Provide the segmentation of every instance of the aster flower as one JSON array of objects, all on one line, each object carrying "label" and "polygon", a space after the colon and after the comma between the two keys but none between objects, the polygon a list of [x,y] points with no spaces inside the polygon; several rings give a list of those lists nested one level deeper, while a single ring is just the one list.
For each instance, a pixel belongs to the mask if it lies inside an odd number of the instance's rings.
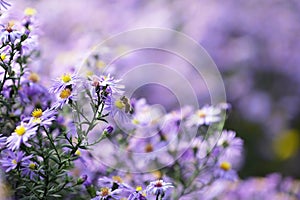
[{"label": "aster flower", "polygon": [[207,106],[207,105],[202,108],[198,110],[191,116],[187,119],[186,125],[189,127],[194,126],[209,125],[213,123],[219,122],[221,119],[221,111],[222,111],[219,107]]},{"label": "aster flower", "polygon": [[143,193],[142,192],[142,187],[138,186],[137,188],[136,186],[136,191],[130,194],[130,197],[129,195],[128,200],[146,200],[148,199],[144,196],[147,196]]},{"label": "aster flower", "polygon": [[19,151],[16,153],[12,151],[8,150],[7,150],[3,156],[2,154],[2,159],[0,161],[3,167],[4,169],[5,167],[5,172],[8,172],[12,170],[17,168],[17,166],[19,166],[24,162],[25,162],[31,158],[33,157],[31,156],[25,156],[24,152],[20,151]]},{"label": "aster flower", "polygon": [[53,104],[52,109],[60,109],[66,104],[71,103],[74,98],[75,94],[74,93],[71,89],[67,88],[66,88],[62,90],[61,90],[57,98],[58,98],[56,102]]},{"label": "aster flower", "polygon": [[112,191],[112,189],[105,187],[104,187],[100,189],[101,190],[96,192],[97,196],[91,199],[92,200],[108,200],[112,198],[115,199],[119,199],[119,193],[122,191],[119,189],[115,189],[117,190]]},{"label": "aster flower", "polygon": [[231,163],[227,162],[228,161],[224,161],[222,162],[218,162],[215,167],[214,174],[216,178],[226,179],[229,180],[233,180],[231,181],[237,180],[238,176],[235,170],[232,169]]},{"label": "aster flower", "polygon": [[6,43],[10,42],[15,43],[13,42],[17,39],[20,39],[22,35],[22,33],[21,32],[14,29],[13,28],[14,24],[13,22],[9,22],[8,25],[1,30],[0,41],[2,41],[2,43]]},{"label": "aster flower", "polygon": [[225,159],[229,161],[233,164],[239,164],[240,160],[241,162],[243,147],[243,140],[237,137],[236,138],[236,133],[233,131],[228,131],[224,130],[221,135],[217,140],[217,147],[215,148],[219,148],[220,152],[221,152],[220,159]]},{"label": "aster flower", "polygon": [[0,11],[2,7],[3,8],[6,9],[10,6],[12,5],[3,0],[0,0]]},{"label": "aster flower", "polygon": [[21,169],[23,174],[26,176],[28,176],[31,180],[35,179],[33,178],[37,176],[37,175],[35,171],[37,169],[37,165],[36,163],[31,161],[29,159],[25,161],[22,164],[23,168]]},{"label": "aster flower", "polygon": [[12,135],[7,138],[7,145],[8,149],[14,150],[18,150],[19,149],[21,144],[23,144],[27,146],[31,146],[27,142],[31,136],[35,135],[37,130],[37,126],[34,126],[34,124],[21,122],[22,123],[18,126],[16,128]]},{"label": "aster flower", "polygon": [[129,119],[129,115],[132,111],[132,108],[128,99],[124,96],[120,98],[111,97],[113,98],[107,98],[107,100],[105,103],[105,110],[109,112],[111,116],[115,119],[117,119],[121,122],[127,123],[131,121]]},{"label": "aster flower", "polygon": [[132,191],[133,189],[132,187],[122,181],[124,180],[119,176],[114,176],[111,178],[105,177],[101,178],[98,180],[98,184],[102,187],[112,188],[115,189],[119,189]]},{"label": "aster flower", "polygon": [[163,197],[168,189],[173,187],[174,186],[170,183],[165,182],[162,180],[156,180],[158,181],[149,182],[151,183],[147,186],[146,191],[147,194],[150,194],[158,196],[159,194],[162,198]]},{"label": "aster flower", "polygon": [[56,116],[54,116],[58,113],[55,110],[47,109],[45,111],[41,110],[43,109],[37,108],[32,112],[32,116],[30,120],[33,123],[39,124],[45,126],[50,126],[52,123],[56,118]]},{"label": "aster flower", "polygon": [[23,82],[20,91],[19,89],[20,100],[23,105],[24,106],[28,108],[28,105],[31,105],[30,109],[27,110],[29,111],[25,113],[29,116],[33,108],[37,105],[43,109],[46,109],[50,104],[50,103],[53,99],[52,95],[49,95],[49,93],[47,89],[37,82],[40,80],[38,75],[34,73],[31,73],[26,81]]},{"label": "aster flower", "polygon": [[118,83],[122,80],[120,79],[116,79],[109,74],[107,75],[101,75],[100,77],[96,76],[93,77],[93,80],[94,84],[97,83],[100,85],[98,86],[106,87],[110,90],[112,94],[121,94],[123,93],[122,89],[124,89],[124,85]]},{"label": "aster flower", "polygon": [[50,86],[49,92],[52,93],[58,93],[62,91],[67,89],[67,87],[68,86],[71,86],[71,87],[68,87],[68,88],[72,88],[72,86],[73,85],[75,85],[79,79],[78,75],[76,74],[70,74],[66,73],[61,76],[61,77],[56,79],[56,80],[53,84],[51,88]]}]

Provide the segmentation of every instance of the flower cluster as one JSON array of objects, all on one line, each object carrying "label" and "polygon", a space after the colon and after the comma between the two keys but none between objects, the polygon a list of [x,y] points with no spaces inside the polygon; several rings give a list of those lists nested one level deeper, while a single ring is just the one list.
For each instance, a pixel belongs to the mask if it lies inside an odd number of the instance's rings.
[{"label": "flower cluster", "polygon": [[[66,199],[119,200],[123,199],[134,200],[207,199],[259,199],[283,197],[299,198],[299,184],[289,179],[283,179],[276,174],[264,179],[251,179],[243,181],[239,178],[238,170],[243,162],[243,141],[235,131],[222,129],[230,106],[224,102],[214,105],[205,105],[200,108],[187,105],[177,109],[166,112],[159,106],[149,104],[145,98],[136,99],[124,96],[125,87],[120,79],[116,78],[113,70],[104,72],[92,69],[105,66],[97,54],[94,59],[98,62],[88,62],[93,73],[89,72],[86,77],[78,71],[65,72],[55,79],[49,88],[45,87],[41,81],[43,77],[36,72],[32,66],[41,53],[38,43],[39,31],[36,18],[37,11],[32,8],[26,8],[22,20],[1,22],[0,41],[0,155],[0,168],[3,172],[3,181],[12,189],[6,198],[21,199]],[[0,0],[0,9],[7,9],[11,4]]]}]

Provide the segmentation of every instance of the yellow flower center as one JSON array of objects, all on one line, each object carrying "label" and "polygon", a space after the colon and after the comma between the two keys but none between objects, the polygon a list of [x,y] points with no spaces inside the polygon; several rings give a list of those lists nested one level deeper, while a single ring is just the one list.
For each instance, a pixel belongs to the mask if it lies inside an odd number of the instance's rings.
[{"label": "yellow flower center", "polygon": [[68,98],[71,94],[71,90],[67,88],[67,89],[62,90],[60,94],[60,98],[64,99]]},{"label": "yellow flower center", "polygon": [[197,115],[201,118],[202,118],[206,117],[206,113],[201,110],[198,110]]},{"label": "yellow flower center", "polygon": [[15,130],[15,131],[19,137],[20,136],[21,136],[25,134],[26,130],[26,128],[22,125],[18,126],[17,126]]},{"label": "yellow flower center", "polygon": [[32,117],[36,118],[40,118],[41,117],[43,113],[42,109],[35,109],[32,113]]},{"label": "yellow flower center", "polygon": [[1,60],[5,60],[6,56],[6,54],[2,53],[0,55]]},{"label": "yellow flower center", "polygon": [[72,79],[70,75],[68,74],[64,74],[63,76],[62,74],[61,80],[65,83],[67,83],[71,81]]},{"label": "yellow flower center", "polygon": [[24,14],[27,16],[33,16],[37,13],[36,9],[28,7],[28,9],[27,7],[24,11]]},{"label": "yellow flower center", "polygon": [[119,176],[113,176],[112,178],[115,182],[122,183],[123,181],[121,177]]},{"label": "yellow flower center", "polygon": [[142,187],[141,186],[137,186],[136,189],[136,191],[139,191],[137,192],[142,191]]},{"label": "yellow flower center", "polygon": [[39,81],[40,79],[39,75],[35,73],[31,73],[28,79],[35,83]]},{"label": "yellow flower center", "polygon": [[148,153],[153,151],[153,147],[152,144],[148,143],[145,147],[145,152],[147,152]]},{"label": "yellow flower center", "polygon": [[29,168],[32,170],[34,170],[36,166],[36,164],[31,162],[29,165]]},{"label": "yellow flower center", "polygon": [[117,100],[116,102],[115,100],[115,105],[119,110],[120,108],[120,110],[124,108],[125,106],[121,100]]},{"label": "yellow flower center", "polygon": [[140,124],[139,120],[135,119],[134,120],[133,118],[132,123],[136,125]]},{"label": "yellow flower center", "polygon": [[110,188],[108,188],[104,187],[106,188],[101,188],[101,196],[106,196],[110,194],[109,189]]},{"label": "yellow flower center", "polygon": [[78,148],[75,152],[75,155],[80,156],[81,154],[81,152]]},{"label": "yellow flower center", "polygon": [[11,164],[17,164],[17,162],[14,158],[11,162],[13,163]]},{"label": "yellow flower center", "polygon": [[231,168],[231,164],[228,162],[223,162],[220,164],[220,168],[226,171],[230,170]]}]

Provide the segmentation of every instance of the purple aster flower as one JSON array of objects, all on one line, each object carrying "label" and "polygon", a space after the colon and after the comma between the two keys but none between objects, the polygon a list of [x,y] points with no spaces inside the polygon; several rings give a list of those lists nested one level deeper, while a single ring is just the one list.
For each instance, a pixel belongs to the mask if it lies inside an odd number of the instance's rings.
[{"label": "purple aster flower", "polygon": [[219,148],[221,153],[221,159],[227,160],[233,164],[239,164],[242,158],[243,146],[243,140],[237,137],[236,138],[236,133],[233,131],[229,131],[223,130],[221,136],[216,140],[218,140],[217,144],[217,148]]},{"label": "purple aster flower", "polygon": [[32,181],[37,175],[38,174],[34,171],[37,169],[37,165],[36,163],[31,161],[29,159],[25,161],[22,163],[22,167],[23,166],[21,170],[22,170],[22,173],[26,176],[28,176]]},{"label": "purple aster flower", "polygon": [[233,170],[231,164],[229,162],[225,161],[221,162],[218,162],[215,168],[214,173],[215,177],[223,179],[231,180],[234,181],[238,179],[238,176],[235,170]]},{"label": "purple aster flower", "polygon": [[128,198],[128,200],[146,200],[148,199],[144,196],[146,195],[142,193],[142,187],[138,186],[136,189],[136,191],[130,194]]},{"label": "purple aster flower", "polygon": [[119,95],[123,93],[122,89],[124,89],[124,85],[119,84],[119,81],[120,83],[121,79],[116,79],[109,74],[107,75],[101,75],[100,77],[94,76],[93,79],[94,84],[97,83],[100,85],[98,86],[106,87],[110,90],[112,94],[119,94]]},{"label": "purple aster flower", "polygon": [[31,158],[33,156],[25,156],[24,152],[20,151],[19,151],[16,153],[12,151],[8,150],[2,156],[2,157],[0,161],[2,165],[3,168],[5,168],[5,172],[8,172],[16,168],[22,164],[24,162],[25,162]]},{"label": "purple aster flower", "polygon": [[32,117],[30,118],[30,122],[32,122],[34,124],[38,124],[44,126],[50,126],[52,123],[56,118],[56,116],[57,112],[55,110],[47,109],[44,112],[42,109],[38,108],[32,112]]},{"label": "purple aster flower", "polygon": [[150,194],[158,196],[159,194],[162,198],[163,197],[168,189],[173,187],[174,186],[170,183],[165,182],[162,180],[156,180],[158,181],[149,182],[151,183],[147,186],[146,191],[147,194]]},{"label": "purple aster flower", "polygon": [[12,5],[3,0],[0,0],[0,11],[2,7],[3,8],[6,9],[10,6]]},{"label": "purple aster flower", "polygon": [[119,194],[122,191],[119,189],[115,189],[117,190],[112,191],[112,189],[105,187],[103,188],[101,188],[100,191],[97,191],[97,196],[91,199],[92,200],[107,200],[112,198],[119,199],[120,199]]},{"label": "purple aster flower", "polygon": [[47,89],[38,83],[39,77],[37,74],[33,73],[32,72],[28,78],[28,81],[24,81],[19,91],[20,101],[25,108],[26,106],[26,112],[23,114],[30,115],[31,113],[33,108],[35,108],[38,104],[38,107],[41,107],[41,109],[46,109],[50,104],[53,99],[52,95],[49,95],[49,93]]},{"label": "purple aster flower", "polygon": [[61,76],[62,77],[56,79],[56,80],[53,84],[51,88],[50,86],[49,92],[52,93],[58,93],[62,91],[67,89],[67,86],[71,86],[76,84],[79,79],[78,75],[76,74],[72,74],[65,73],[65,74]]},{"label": "purple aster flower", "polygon": [[129,191],[133,191],[133,188],[127,184],[123,182],[123,179],[119,176],[114,176],[111,178],[105,177],[101,178],[98,180],[98,184],[102,187],[104,187],[116,189],[122,189],[124,192],[124,190]]},{"label": "purple aster flower", "polygon": [[12,135],[7,138],[7,145],[8,149],[14,150],[18,150],[19,149],[21,144],[23,144],[27,146],[31,146],[27,142],[30,137],[36,134],[37,128],[38,127],[33,125],[35,124],[20,122],[22,123],[18,126],[16,128]]},{"label": "purple aster flower", "polygon": [[105,110],[109,112],[112,117],[117,120],[126,124],[130,122],[129,115],[131,111],[132,113],[132,108],[130,104],[128,99],[124,96],[123,97],[115,98],[116,97],[107,98],[106,102],[105,103]]},{"label": "purple aster flower", "polygon": [[219,122],[221,119],[221,111],[222,111],[219,107],[209,106],[208,107],[207,105],[202,108],[198,110],[192,115],[188,118],[186,123],[188,127],[194,126],[209,125],[213,123]]},{"label": "purple aster flower", "polygon": [[57,98],[57,100],[53,105],[51,109],[60,109],[66,104],[71,103],[74,98],[75,94],[73,93],[75,92],[68,88],[64,88],[66,89],[61,90]]},{"label": "purple aster flower", "polygon": [[2,41],[2,43],[6,43],[10,42],[15,43],[13,42],[17,39],[20,39],[22,35],[23,34],[19,31],[13,29],[14,23],[10,22],[9,21],[8,25],[1,30],[0,41]]}]

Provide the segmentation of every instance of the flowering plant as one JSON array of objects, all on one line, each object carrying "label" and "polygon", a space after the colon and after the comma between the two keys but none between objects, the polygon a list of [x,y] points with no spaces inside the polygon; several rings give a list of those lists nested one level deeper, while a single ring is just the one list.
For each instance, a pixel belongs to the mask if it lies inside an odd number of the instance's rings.
[{"label": "flowering plant", "polygon": [[[205,105],[199,108],[187,105],[176,110],[164,112],[159,108],[148,104],[144,98],[136,99],[124,95],[125,89],[121,79],[116,78],[117,74],[109,73],[97,70],[93,64],[95,60],[99,63],[101,55],[96,55],[87,63],[93,71],[83,75],[80,70],[68,71],[62,74],[48,88],[40,83],[40,77],[30,66],[39,59],[38,30],[34,9],[27,8],[22,20],[18,22],[9,21],[4,23],[0,38],[1,43],[0,70],[0,126],[1,130],[0,143],[1,150],[0,160],[3,176],[10,188],[7,198],[22,199],[91,199],[95,200],[122,199],[136,200],[155,199],[197,199],[201,194],[203,199],[217,198],[218,194],[226,197],[226,193],[209,191],[219,185],[226,187],[242,182],[238,176],[237,171],[242,161],[243,142],[232,130],[223,130],[224,121],[230,108],[229,104],[224,102],[214,105]],[[292,183],[277,192],[297,198],[297,191],[293,191]],[[10,5],[5,1],[0,1],[0,6],[5,8]],[[232,193],[241,194],[231,189]]]}]

